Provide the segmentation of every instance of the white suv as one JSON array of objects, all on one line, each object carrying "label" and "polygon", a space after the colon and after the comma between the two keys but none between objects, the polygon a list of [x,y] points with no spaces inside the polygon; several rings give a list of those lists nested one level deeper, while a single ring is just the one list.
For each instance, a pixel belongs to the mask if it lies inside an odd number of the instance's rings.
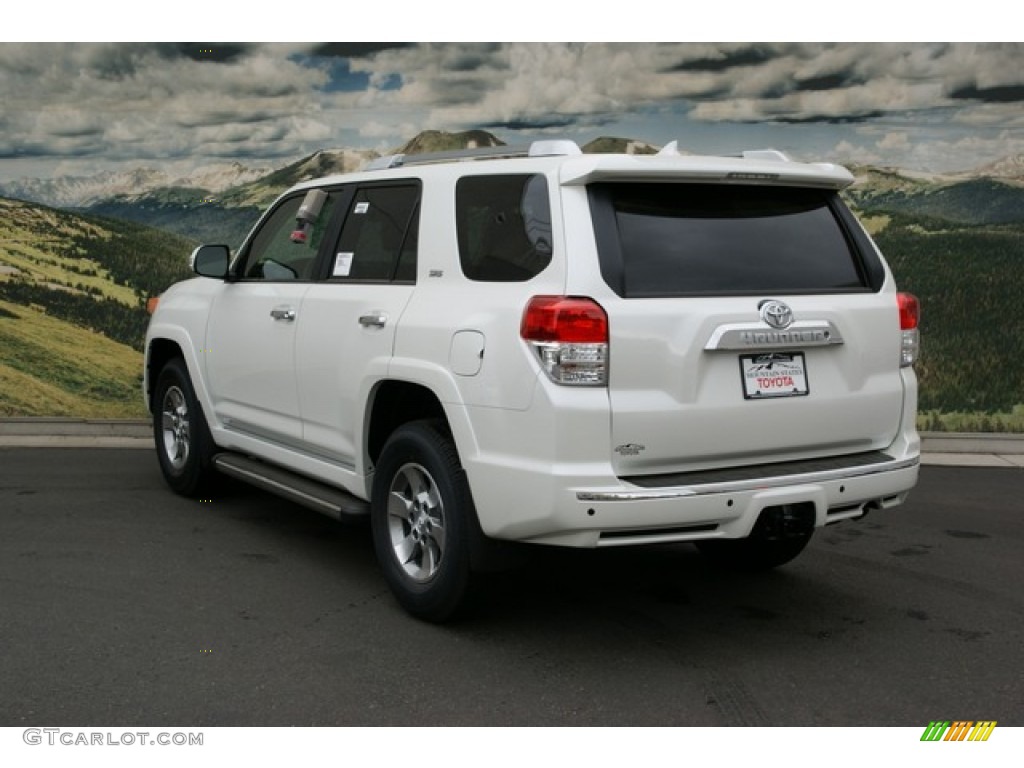
[{"label": "white suv", "polygon": [[899,504],[916,482],[919,462],[916,410],[917,301],[897,290],[883,258],[837,194],[853,177],[833,164],[798,164],[769,149],[729,158],[681,156],[673,143],[654,156],[583,155],[572,141],[438,155],[381,158],[363,172],[299,184],[275,201],[231,260],[227,246],[202,246],[193,253],[193,269],[202,277],[172,286],[160,299],[146,338],[145,388],[163,474],[174,491],[195,495],[217,471],[233,475],[333,516],[369,515],[379,563],[400,604],[419,617],[443,621],[463,605],[473,573],[487,566],[502,540],[581,547],[691,542],[720,563],[747,569],[772,568],[796,557],[817,527]]}]

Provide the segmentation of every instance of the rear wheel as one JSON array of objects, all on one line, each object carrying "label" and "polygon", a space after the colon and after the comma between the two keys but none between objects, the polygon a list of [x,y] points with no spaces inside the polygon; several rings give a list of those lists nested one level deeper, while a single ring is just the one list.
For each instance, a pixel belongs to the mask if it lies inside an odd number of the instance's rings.
[{"label": "rear wheel", "polygon": [[376,466],[371,509],[371,522],[376,554],[384,575],[397,599],[408,612],[419,618],[439,622],[451,618],[465,605],[470,579],[470,516],[475,515],[467,481],[452,440],[440,426],[433,422],[417,421],[399,427],[387,441]]},{"label": "rear wheel", "polygon": [[158,460],[166,482],[177,493],[188,496],[195,495],[206,488],[215,474],[211,461],[215,447],[202,411],[183,360],[175,357],[167,363],[158,375],[153,402],[153,426]]}]

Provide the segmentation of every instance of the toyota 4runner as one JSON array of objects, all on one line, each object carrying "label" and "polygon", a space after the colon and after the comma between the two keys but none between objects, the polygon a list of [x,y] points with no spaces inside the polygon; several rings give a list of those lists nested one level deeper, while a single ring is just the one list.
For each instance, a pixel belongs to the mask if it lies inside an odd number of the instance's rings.
[{"label": "toyota 4runner", "polygon": [[736,157],[682,156],[673,143],[654,156],[583,155],[572,141],[545,141],[530,146],[379,159],[362,172],[301,183],[277,199],[231,259],[227,246],[203,245],[191,255],[197,278],[172,286],[161,298],[147,331],[144,385],[162,473],[175,492],[196,495],[217,472],[231,475],[333,516],[369,515],[379,565],[399,602],[415,616],[442,621],[462,606],[472,577],[504,540],[585,548],[689,541],[719,563],[750,570],[776,567],[796,557],[818,527],[899,505],[917,480],[920,443],[915,429],[918,304],[913,296],[899,292],[877,248],[838,196],[853,176],[837,165],[796,163],[774,150],[747,151]]}]

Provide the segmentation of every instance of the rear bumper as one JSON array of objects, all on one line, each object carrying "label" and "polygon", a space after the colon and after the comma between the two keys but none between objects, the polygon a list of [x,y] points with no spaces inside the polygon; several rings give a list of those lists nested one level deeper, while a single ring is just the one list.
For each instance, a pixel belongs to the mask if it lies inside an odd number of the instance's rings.
[{"label": "rear bumper", "polygon": [[[870,511],[890,508],[902,503],[918,478],[919,456],[893,458],[877,452],[832,460],[844,466],[797,471],[800,461],[754,475],[752,468],[720,473],[691,473],[690,482],[659,486],[646,477],[643,485],[620,478],[615,485],[590,486],[562,483],[541,483],[551,493],[544,507],[512,505],[496,516],[480,515],[486,533],[499,538],[576,547],[598,547],[737,538],[748,536],[764,508],[774,506],[812,502],[815,510],[815,527],[862,516]],[[527,481],[513,499],[534,496]],[[529,511],[524,517],[512,510]]]},{"label": "rear bumper", "polygon": [[713,478],[713,473],[703,473],[702,482],[666,487],[625,487],[618,489],[579,489],[575,491],[575,502],[587,506],[586,516],[599,524],[596,530],[588,532],[589,546],[606,546],[719,538],[740,538],[748,535],[765,507],[810,502],[815,506],[815,527],[862,516],[869,511],[893,507],[901,503],[917,481],[919,457],[908,459],[864,462],[851,466],[792,473],[777,471],[758,477]]}]

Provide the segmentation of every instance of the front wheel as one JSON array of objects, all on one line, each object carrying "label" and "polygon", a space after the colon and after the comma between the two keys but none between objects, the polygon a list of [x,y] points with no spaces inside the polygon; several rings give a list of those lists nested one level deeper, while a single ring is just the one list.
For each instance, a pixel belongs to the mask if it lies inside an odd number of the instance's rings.
[{"label": "front wheel", "polygon": [[211,463],[215,446],[183,360],[175,358],[167,363],[158,375],[153,400],[153,429],[159,463],[166,482],[177,493],[188,496],[195,495],[207,487],[215,473]]},{"label": "front wheel", "polygon": [[375,470],[371,509],[371,525],[377,558],[389,585],[400,604],[413,616],[438,623],[452,617],[466,604],[470,577],[470,519],[475,514],[467,481],[452,440],[437,423],[421,421],[404,425],[395,431],[385,444]]}]

